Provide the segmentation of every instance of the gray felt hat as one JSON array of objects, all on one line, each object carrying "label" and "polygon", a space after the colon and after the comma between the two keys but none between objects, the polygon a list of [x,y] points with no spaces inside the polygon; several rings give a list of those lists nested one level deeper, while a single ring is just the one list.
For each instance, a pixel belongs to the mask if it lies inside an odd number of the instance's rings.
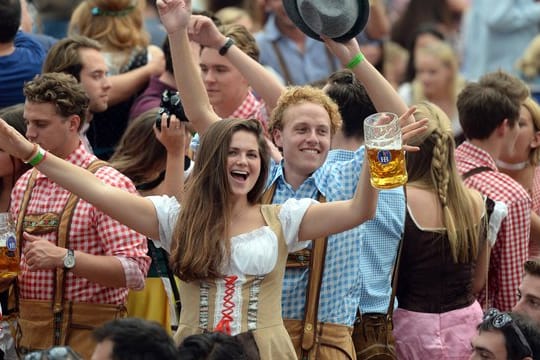
[{"label": "gray felt hat", "polygon": [[345,42],[354,37],[363,30],[367,23],[369,15],[369,0],[282,0],[285,10],[289,17],[302,32],[311,37],[317,40],[322,40],[319,35],[323,35],[339,42]]}]

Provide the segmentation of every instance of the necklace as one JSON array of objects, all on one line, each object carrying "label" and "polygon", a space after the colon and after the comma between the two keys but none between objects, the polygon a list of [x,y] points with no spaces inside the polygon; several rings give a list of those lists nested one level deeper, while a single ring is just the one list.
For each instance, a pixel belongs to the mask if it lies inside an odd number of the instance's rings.
[{"label": "necklace", "polygon": [[517,163],[507,163],[500,160],[497,160],[496,163],[499,168],[507,170],[522,170],[526,168],[528,164],[528,161]]}]

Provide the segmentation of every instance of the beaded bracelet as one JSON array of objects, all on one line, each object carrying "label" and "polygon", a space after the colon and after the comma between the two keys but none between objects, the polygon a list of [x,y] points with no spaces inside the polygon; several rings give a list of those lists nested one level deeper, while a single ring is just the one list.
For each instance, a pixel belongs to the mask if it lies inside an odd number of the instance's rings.
[{"label": "beaded bracelet", "polygon": [[24,162],[34,167],[38,165],[45,159],[46,155],[46,151],[38,145],[36,144],[34,148],[38,147],[37,148],[37,151],[33,151],[33,154],[29,160],[24,160]]},{"label": "beaded bracelet", "polygon": [[364,56],[360,51],[356,56],[351,59],[351,61],[345,66],[349,69],[352,70],[359,64],[364,61],[365,57]]}]

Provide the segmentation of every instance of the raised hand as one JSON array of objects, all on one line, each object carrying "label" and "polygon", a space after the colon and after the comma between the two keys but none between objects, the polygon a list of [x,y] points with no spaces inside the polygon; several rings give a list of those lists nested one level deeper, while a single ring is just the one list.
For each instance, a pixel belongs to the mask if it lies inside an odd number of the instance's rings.
[{"label": "raised hand", "polygon": [[330,51],[339,59],[343,66],[347,65],[360,51],[359,45],[356,39],[354,38],[344,43],[337,42],[329,38],[322,36],[322,38]]},{"label": "raised hand", "polygon": [[159,142],[163,144],[169,154],[183,154],[184,151],[189,138],[188,132],[186,130],[185,122],[179,121],[175,115],[171,115],[169,122],[169,127],[167,124],[166,114],[162,114],[161,128],[159,131],[154,125],[154,131],[155,135]]},{"label": "raised hand", "polygon": [[187,28],[191,14],[191,0],[157,0],[156,3],[161,21],[168,34],[171,34],[179,30]]},{"label": "raised hand", "polygon": [[203,46],[218,49],[225,43],[225,37],[219,30],[210,17],[199,15],[192,15],[189,24],[188,29],[188,33],[190,40],[198,43]]},{"label": "raised hand", "polygon": [[[408,151],[414,152],[419,150],[418,146],[407,145],[407,140],[427,130],[427,119],[422,119],[414,122],[414,117],[412,116],[417,109],[414,107],[410,107],[407,111],[399,117],[399,121],[402,132],[402,136],[403,150]],[[409,121],[413,118],[413,122]]]}]

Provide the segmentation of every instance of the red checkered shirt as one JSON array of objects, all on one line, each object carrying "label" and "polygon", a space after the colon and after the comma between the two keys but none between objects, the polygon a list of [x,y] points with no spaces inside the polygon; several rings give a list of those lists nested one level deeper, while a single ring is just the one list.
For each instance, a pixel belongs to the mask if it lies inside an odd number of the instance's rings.
[{"label": "red checkered shirt", "polygon": [[[144,288],[144,281],[151,260],[147,255],[147,242],[146,238],[109,217],[85,201],[80,200],[74,212],[69,235],[69,248],[93,255],[114,256],[120,261],[123,267],[127,286],[123,288],[113,288],[99,285],[84,278],[75,276],[71,271],[66,273],[65,299],[78,302],[87,302],[103,304],[125,304],[129,288],[140,289]],[[61,213],[66,203],[70,193],[46,177],[39,172],[27,209],[27,214],[40,214],[48,212]],[[23,254],[21,261],[21,271],[18,278],[21,298],[36,300],[53,300],[54,282],[54,270],[29,271]],[[126,177],[113,168],[106,166],[96,171],[96,176],[105,183],[137,194],[134,184]],[[12,193],[11,213],[16,220],[31,171],[31,169],[19,179]],[[73,164],[86,168],[96,157],[87,152],[82,144],[65,159]],[[56,244],[57,240],[55,232],[41,236]]]},{"label": "red checkered shirt", "polygon": [[[497,308],[502,311],[510,311],[517,301],[516,293],[522,277],[522,267],[528,256],[530,228],[531,198],[522,186],[509,176],[498,171],[494,160],[489,153],[468,142],[464,142],[456,150],[455,154],[459,173],[463,174],[476,167],[488,167],[494,171],[485,171],[471,176],[464,181],[466,185],[477,190],[492,199],[504,202],[508,208],[508,214],[501,224],[496,243],[491,251],[490,266],[488,278],[488,306]],[[479,297],[480,302],[485,303],[485,291]]]},{"label": "red checkered shirt", "polygon": [[268,118],[266,109],[264,101],[260,101],[255,97],[251,91],[249,91],[247,96],[239,107],[229,116],[226,117],[230,118],[249,119],[253,118],[258,120],[264,125],[265,129],[267,124]]}]

